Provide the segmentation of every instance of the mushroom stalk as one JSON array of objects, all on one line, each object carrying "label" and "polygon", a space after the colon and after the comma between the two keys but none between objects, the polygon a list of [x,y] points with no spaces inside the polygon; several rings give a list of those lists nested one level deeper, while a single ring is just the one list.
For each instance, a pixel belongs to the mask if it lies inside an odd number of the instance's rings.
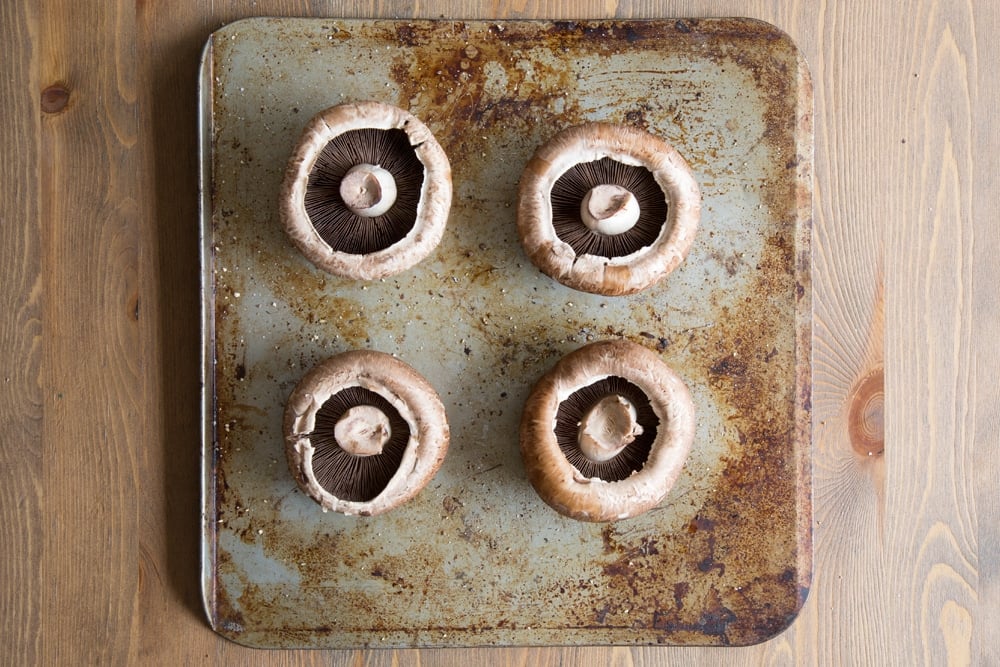
[{"label": "mushroom stalk", "polygon": [[381,454],[386,443],[390,440],[392,433],[388,417],[378,408],[368,405],[358,405],[347,410],[336,423],[334,434],[338,445],[347,452],[356,456],[369,456]]},{"label": "mushroom stalk", "polygon": [[583,198],[580,212],[583,223],[592,231],[609,236],[624,233],[633,227],[639,219],[640,209],[636,197],[627,189],[619,185],[611,184],[600,184],[590,189]]},{"label": "mushroom stalk", "polygon": [[351,212],[364,217],[375,217],[385,214],[395,203],[397,195],[397,188],[395,180],[391,173],[380,166],[363,163],[351,168],[341,181],[339,190],[341,198]]},{"label": "mushroom stalk", "polygon": [[609,395],[594,405],[587,413],[580,424],[578,442],[580,449],[586,457],[595,462],[603,462],[612,459],[644,432],[638,421],[636,407],[627,399],[619,395]]}]

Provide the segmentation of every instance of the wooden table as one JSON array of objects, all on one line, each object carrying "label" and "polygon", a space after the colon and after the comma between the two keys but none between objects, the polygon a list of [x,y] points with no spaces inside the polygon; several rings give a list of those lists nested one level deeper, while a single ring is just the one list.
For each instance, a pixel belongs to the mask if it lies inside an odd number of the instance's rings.
[{"label": "wooden table", "polygon": [[[25,1],[0,3],[0,225],[0,439],[0,662],[18,664],[410,664],[832,664],[1000,664],[1000,501],[995,493],[999,356],[992,348],[1000,333],[997,134],[1000,7],[993,3],[927,0],[887,3],[782,0],[654,2],[494,2],[478,9],[459,2],[158,1],[85,3]],[[211,31],[230,21],[252,15],[520,18],[745,15],[769,21],[787,31],[806,53],[815,83],[814,376],[814,475],[815,575],[807,606],[790,629],[772,641],[747,649],[598,648],[337,652],[270,652],[245,649],[216,636],[203,620],[198,577],[198,366],[196,74],[200,48]]]}]

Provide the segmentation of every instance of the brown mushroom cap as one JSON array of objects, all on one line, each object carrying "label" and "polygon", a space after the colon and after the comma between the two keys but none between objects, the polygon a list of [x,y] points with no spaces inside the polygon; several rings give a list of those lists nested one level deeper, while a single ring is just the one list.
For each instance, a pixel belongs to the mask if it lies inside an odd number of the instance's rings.
[{"label": "brown mushroom cap", "polygon": [[319,364],[304,377],[288,399],[284,416],[285,450],[290,469],[300,488],[321,505],[324,511],[331,510],[350,515],[376,515],[401,505],[419,492],[438,470],[448,449],[449,431],[444,408],[437,394],[427,381],[407,364],[385,353],[363,350],[339,354]]},{"label": "brown mushroom cap", "polygon": [[[678,477],[692,445],[695,426],[694,406],[686,385],[653,351],[626,340],[594,342],[565,356],[537,382],[527,399],[520,426],[520,448],[529,480],[542,499],[561,514],[585,521],[610,521],[636,516],[661,503]],[[612,433],[623,439],[620,453],[605,461],[603,456],[588,457],[574,441],[580,429],[580,417],[609,395],[620,395],[634,408],[639,428],[623,428],[619,409],[611,402],[605,402],[615,410],[609,422]]]},{"label": "brown mushroom cap", "polygon": [[[631,294],[648,287],[671,272],[687,256],[700,218],[700,191],[692,173],[682,156],[669,144],[654,135],[632,127],[605,123],[590,123],[564,130],[538,149],[525,168],[519,185],[517,225],[521,241],[531,261],[550,277],[574,289],[605,295]],[[622,233],[605,234],[581,219],[580,205],[590,188],[606,184],[623,186],[639,200],[639,220]],[[621,227],[609,224],[608,229],[616,230]]]},{"label": "brown mushroom cap", "polygon": [[[334,106],[310,119],[289,161],[280,194],[280,212],[285,229],[300,251],[316,266],[335,275],[364,280],[376,279],[402,272],[424,259],[439,243],[445,227],[452,197],[451,168],[446,155],[427,127],[411,113],[378,101]],[[360,190],[350,196],[340,185],[351,168],[363,164],[372,172],[353,178]],[[377,206],[382,194],[394,198],[388,206]],[[366,183],[381,190],[374,201]],[[355,212],[359,206],[373,208],[368,212]],[[392,174],[387,181],[383,168]]]}]

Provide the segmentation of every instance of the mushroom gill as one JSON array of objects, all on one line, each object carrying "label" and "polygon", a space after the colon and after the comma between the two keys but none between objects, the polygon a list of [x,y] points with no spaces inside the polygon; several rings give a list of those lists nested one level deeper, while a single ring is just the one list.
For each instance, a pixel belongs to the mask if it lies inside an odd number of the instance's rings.
[{"label": "mushroom gill", "polygon": [[446,225],[452,197],[451,167],[448,158],[428,127],[407,111],[385,103],[371,101],[340,104],[321,111],[307,123],[288,161],[278,199],[280,218],[286,233],[302,254],[318,268],[341,277],[358,280],[374,280],[401,273],[425,259],[438,246]]},{"label": "mushroom gill", "polygon": [[565,516],[584,521],[612,521],[632,517],[651,509],[666,497],[680,473],[693,443],[696,411],[686,384],[655,352],[635,343],[621,339],[590,343],[565,355],[535,383],[525,402],[519,430],[520,450],[528,479],[542,500]]},{"label": "mushroom gill", "polygon": [[[655,242],[667,220],[667,204],[662,190],[649,170],[641,166],[631,166],[606,157],[599,160],[575,164],[554,183],[551,194],[552,208],[552,222],[556,235],[579,255],[587,254],[609,258],[629,255]],[[638,205],[638,218],[621,233],[605,233],[586,224],[580,206],[593,190],[603,185],[617,186],[634,197]]]},{"label": "mushroom gill", "polygon": [[682,262],[690,250],[700,217],[700,190],[688,165],[675,148],[659,137],[634,127],[605,123],[587,123],[563,130],[538,147],[525,166],[518,187],[517,229],[521,243],[530,260],[544,273],[568,287],[587,292],[611,296],[632,294],[649,287],[666,276]]},{"label": "mushroom gill", "polygon": [[[569,463],[587,478],[598,478],[609,482],[623,480],[642,468],[648,457],[656,437],[659,421],[645,393],[637,386],[621,377],[609,376],[577,390],[559,404],[554,430],[558,444]],[[639,428],[633,428],[628,436],[615,431],[610,434],[611,439],[618,440],[617,445],[607,458],[588,453],[586,445],[580,441],[585,436],[584,425],[588,418],[603,407],[601,402],[610,397],[617,397],[633,409],[635,423]]]},{"label": "mushroom gill", "polygon": [[[367,254],[386,249],[403,239],[414,226],[424,178],[423,167],[405,132],[399,129],[362,128],[345,132],[332,138],[320,151],[309,177],[304,200],[306,212],[320,237],[335,251],[353,254]],[[367,191],[361,186],[360,194],[372,197],[359,207],[359,199],[344,200],[344,178],[356,173],[359,166],[371,185]],[[377,177],[378,169],[388,172],[395,187],[395,198],[384,213],[375,208],[381,201]],[[365,215],[364,208],[375,209],[377,215]]]},{"label": "mushroom gill", "polygon": [[410,366],[388,354],[369,350],[355,350],[340,353],[317,364],[299,382],[288,398],[283,418],[286,456],[290,471],[300,489],[324,508],[349,515],[373,516],[399,507],[417,495],[440,468],[448,449],[450,433],[444,407],[432,386]]},{"label": "mushroom gill", "polygon": [[[341,499],[365,503],[378,496],[386,487],[398,469],[410,436],[409,426],[396,409],[383,397],[370,390],[355,386],[343,389],[329,398],[317,412],[315,426],[310,438],[315,450],[312,459],[312,466],[317,482],[328,492]],[[367,454],[337,436],[346,414],[357,406],[370,406],[386,419],[388,432],[377,453]]]}]

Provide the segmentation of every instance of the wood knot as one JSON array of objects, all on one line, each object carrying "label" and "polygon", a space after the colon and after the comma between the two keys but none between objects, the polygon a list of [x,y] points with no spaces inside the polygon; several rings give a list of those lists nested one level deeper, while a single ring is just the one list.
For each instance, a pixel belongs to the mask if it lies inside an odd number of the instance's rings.
[{"label": "wood knot", "polygon": [[852,447],[857,454],[867,457],[882,456],[884,449],[884,367],[878,366],[857,383],[851,393],[848,417],[848,430]]},{"label": "wood knot", "polygon": [[55,84],[44,89],[41,94],[41,110],[45,113],[52,114],[60,112],[67,106],[70,96],[69,90],[64,86],[60,84]]}]

